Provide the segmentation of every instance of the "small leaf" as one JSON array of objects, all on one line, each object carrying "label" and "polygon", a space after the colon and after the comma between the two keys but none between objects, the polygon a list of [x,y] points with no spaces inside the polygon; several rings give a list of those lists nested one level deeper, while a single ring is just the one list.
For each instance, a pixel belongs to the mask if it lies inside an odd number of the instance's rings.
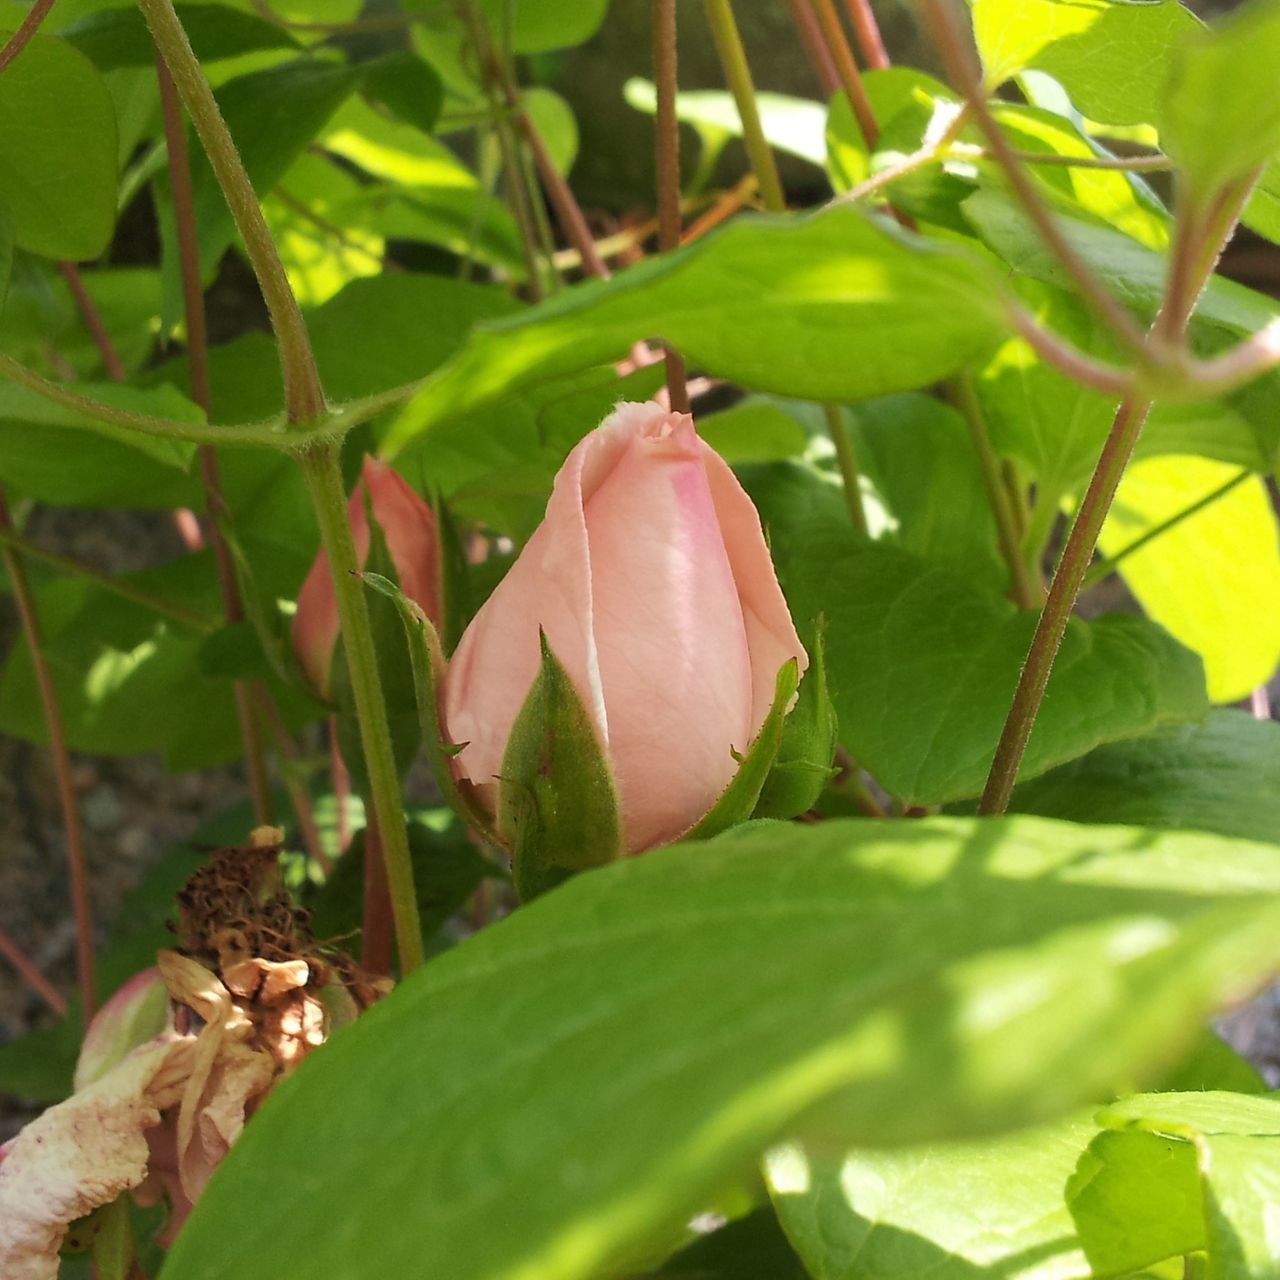
[{"label": "small leaf", "polygon": [[620,809],[616,785],[593,720],[572,681],[540,632],[542,666],[512,727],[502,762],[497,805],[497,829],[512,854],[514,882],[522,900],[528,901],[584,869],[610,862],[621,854],[623,845]]},{"label": "small leaf", "polygon": [[788,709],[796,694],[799,680],[797,659],[792,658],[781,667],[776,678],[774,699],[763,724],[739,765],[734,777],[708,813],[681,838],[687,840],[708,839],[751,817],[783,744]]},{"label": "small leaf", "polygon": [[89,60],[63,39],[37,34],[0,76],[0,196],[8,206],[16,246],[47,257],[80,261],[96,258],[106,249],[114,229],[116,214],[117,143],[115,110],[105,82]]},{"label": "small leaf", "polygon": [[1183,37],[1174,54],[1159,121],[1162,146],[1179,165],[1197,195],[1206,201],[1233,179],[1245,177],[1280,149],[1280,97],[1275,92],[1276,67],[1280,64],[1280,7],[1270,0],[1254,0],[1226,16],[1210,31],[1193,30]]},{"label": "small leaf", "polygon": [[434,130],[443,102],[444,88],[439,75],[431,65],[407,50],[398,50],[361,65],[362,89],[366,97],[402,120],[429,134]]}]

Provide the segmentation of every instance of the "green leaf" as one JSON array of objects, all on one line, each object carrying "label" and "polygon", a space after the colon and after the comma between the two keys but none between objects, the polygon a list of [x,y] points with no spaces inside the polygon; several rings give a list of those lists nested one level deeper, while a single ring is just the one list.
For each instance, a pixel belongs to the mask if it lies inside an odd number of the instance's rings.
[{"label": "green leaf", "polygon": [[805,641],[810,663],[800,682],[796,704],[787,715],[776,757],[760,792],[754,811],[754,817],[786,819],[797,817],[812,807],[831,776],[838,729],[838,723],[827,685],[825,655],[825,620],[819,618]]},{"label": "green leaf", "polygon": [[766,1206],[733,1221],[700,1238],[670,1258],[657,1270],[645,1273],[641,1280],[808,1280],[809,1275],[783,1232],[772,1209]]},{"label": "green leaf", "polygon": [[751,817],[779,754],[789,707],[797,692],[799,677],[797,660],[792,658],[780,668],[775,685],[775,696],[764,722],[739,765],[734,777],[709,812],[681,838],[689,840],[708,839]]},{"label": "green leaf", "polygon": [[[177,504],[203,506],[202,490],[198,480],[187,472],[196,447],[187,442],[144,436],[93,418],[53,402],[16,383],[0,382],[0,479],[16,491],[59,505],[147,507],[166,508]],[[202,413],[171,386],[144,390],[112,384],[77,384],[77,391],[114,407],[196,423],[203,421]]]},{"label": "green leaf", "polygon": [[583,870],[615,860],[623,851],[621,811],[615,779],[589,710],[540,629],[541,668],[513,724],[502,760],[497,802],[497,830],[511,852],[514,882],[522,900],[528,901]]},{"label": "green leaf", "polygon": [[778,461],[800,456],[807,450],[808,438],[804,428],[790,413],[764,398],[747,398],[725,410],[698,419],[699,436],[729,463]]},{"label": "green leaf", "polygon": [[362,66],[362,88],[365,96],[405,122],[430,135],[435,127],[443,102],[444,88],[439,75],[429,64],[408,50],[397,50]]},{"label": "green leaf", "polygon": [[1280,100],[1274,92],[1275,69],[1280,59],[1280,7],[1271,0],[1255,0],[1227,16],[1210,31],[1192,30],[1181,39],[1173,57],[1159,120],[1162,146],[1178,164],[1193,190],[1206,201],[1232,180],[1245,177],[1280,149]]},{"label": "green leaf", "polygon": [[[342,63],[302,57],[282,65],[236,77],[219,88],[215,96],[255,190],[261,194],[274,187],[301,151],[311,142],[358,82],[358,71]],[[202,147],[192,149],[192,178],[202,274],[207,280],[235,235],[234,221]],[[180,314],[180,287],[171,199],[166,192],[160,211],[164,236],[166,298],[174,315]]]},{"label": "green leaf", "polygon": [[579,150],[579,132],[573,109],[561,95],[545,87],[536,86],[522,91],[521,98],[523,109],[543,140],[557,170],[566,176],[571,170]]},{"label": "green leaf", "polygon": [[[466,902],[485,877],[501,877],[498,867],[482,855],[461,823],[455,823],[442,832],[414,820],[406,825],[424,941],[433,945],[441,928]],[[312,913],[311,928],[318,941],[344,938],[360,929],[365,831],[357,831],[349,848],[337,859],[334,871],[316,896],[307,904]]]},{"label": "green leaf", "polygon": [[1111,1106],[1097,1118],[1112,1129],[1092,1142],[1068,1188],[1068,1199],[1084,1249],[1096,1275],[1114,1275],[1202,1249],[1208,1253],[1208,1276],[1215,1280],[1246,1280],[1275,1274],[1274,1208],[1280,1196],[1280,1099],[1219,1092],[1140,1094]]},{"label": "green leaf", "polygon": [[2,312],[8,296],[14,253],[14,229],[7,207],[0,200],[0,312]]},{"label": "green leaf", "polygon": [[844,400],[923,385],[957,368],[995,341],[1005,323],[991,283],[977,261],[871,220],[847,205],[804,217],[761,217],[741,220],[681,250],[651,258],[608,281],[580,285],[514,319],[477,328],[459,355],[427,384],[395,421],[386,442],[393,451],[441,422],[526,386],[622,357],[638,339],[660,337],[673,341],[692,365],[752,388],[815,399]]},{"label": "green leaf", "polygon": [[609,0],[541,0],[537,3],[517,5],[507,10],[505,0],[480,0],[480,8],[489,18],[493,31],[502,32],[509,13],[513,15],[512,45],[516,53],[534,53],[577,46],[589,39],[600,27],[607,11]]},{"label": "green leaf", "polygon": [[1258,720],[1244,712],[1222,709],[1213,711],[1203,723],[1172,726],[1148,736],[1102,746],[1082,758],[1015,788],[1012,810],[1093,823],[1124,823],[1154,827],[1187,828],[1258,839],[1274,839],[1280,830],[1280,796],[1272,782],[1280,773],[1280,724]]},{"label": "green leaf", "polygon": [[[839,717],[841,741],[891,795],[913,804],[934,804],[980,793],[1035,624],[1035,617],[952,572],[884,544],[870,544],[823,516],[798,524],[790,513],[811,501],[812,485],[782,470],[770,476],[751,479],[751,492],[771,530],[780,577],[795,616],[828,618],[827,659],[832,698]],[[1031,777],[1107,741],[1141,735],[1161,724],[1201,716],[1207,707],[1200,661],[1144,618],[1115,614],[1089,622],[1071,621],[1022,765],[1022,777]]]},{"label": "green leaf", "polygon": [[[1280,609],[1259,607],[1259,602],[1280,600],[1280,535],[1266,485],[1260,477],[1249,476],[1200,511],[1184,519],[1118,562],[1118,572],[1148,615],[1203,659],[1210,700],[1220,703],[1238,701],[1271,679],[1280,663]],[[1238,468],[1206,459],[1173,456],[1136,462],[1125,471],[1097,544],[1104,555],[1113,556],[1241,475]]]},{"label": "green leaf", "polygon": [[1094,121],[1125,125],[1155,122],[1172,52],[1183,37],[1200,26],[1198,19],[1176,0],[1129,3],[1104,0],[972,0],[974,29],[985,70],[985,81],[991,89],[1028,67],[1048,72],[1062,84],[1079,110]]},{"label": "green leaf", "polygon": [[[260,50],[298,49],[298,43],[281,27],[256,14],[222,4],[198,3],[175,6],[190,43],[202,65]],[[132,7],[102,9],[80,17],[62,30],[61,35],[94,63],[102,72],[127,67],[154,67],[155,47],[140,9]]]},{"label": "green leaf", "polygon": [[[693,1214],[767,1146],[792,1132],[842,1143],[923,1142],[1047,1120],[1131,1078],[1150,1080],[1212,1006],[1263,981],[1280,961],[1280,855],[1275,848],[1204,838],[1021,820],[925,820],[897,823],[752,824],[707,843],[659,850],[582,875],[429,963],[274,1089],[210,1183],[170,1254],[162,1280],[256,1280],[307,1273],[581,1280],[625,1272],[628,1259]],[[413,1231],[387,1230],[386,1205],[412,1218]]]},{"label": "green leaf", "polygon": [[0,77],[0,196],[9,209],[16,246],[47,257],[77,261],[96,258],[106,249],[115,227],[117,162],[115,113],[107,87],[92,63],[63,39],[37,35]]},{"label": "green leaf", "polygon": [[[822,167],[826,160],[825,132],[827,113],[824,104],[783,94],[762,91],[755,95],[765,137],[772,147]],[[684,90],[676,94],[676,114],[678,120],[695,128],[702,137],[704,147],[717,147],[724,139],[742,136],[741,120],[733,96],[725,90]],[[623,83],[623,96],[629,105],[648,114],[656,114],[658,93],[652,81],[634,77]]]},{"label": "green leaf", "polygon": [[1090,1275],[1062,1191],[1097,1127],[1086,1110],[1046,1125],[985,1139],[939,1145],[872,1150],[856,1149],[837,1155],[791,1143],[768,1154],[765,1167],[774,1202],[787,1233],[817,1280],[853,1280],[872,1275],[879,1280],[914,1280],[925,1273],[933,1280],[975,1280],[982,1275],[1010,1280],[1072,1280]]}]

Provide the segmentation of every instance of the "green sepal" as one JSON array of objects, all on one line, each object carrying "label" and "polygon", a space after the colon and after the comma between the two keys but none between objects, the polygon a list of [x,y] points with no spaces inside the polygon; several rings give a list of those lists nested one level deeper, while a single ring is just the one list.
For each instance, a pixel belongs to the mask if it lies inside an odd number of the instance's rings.
[{"label": "green sepal", "polygon": [[796,705],[787,716],[777,757],[762,788],[753,817],[791,819],[813,807],[831,776],[839,723],[829,693],[825,668],[825,619],[820,617],[814,625],[812,642],[808,646],[811,664],[800,682]]},{"label": "green sepal", "polygon": [[497,805],[498,834],[511,853],[515,886],[522,900],[527,901],[585,869],[611,862],[623,852],[622,824],[616,784],[594,723],[579,693],[540,630],[541,668],[513,725],[502,762]]},{"label": "green sepal", "polygon": [[443,741],[437,692],[444,670],[444,659],[439,637],[432,623],[420,606],[401,591],[394,581],[383,575],[367,571],[361,575],[365,585],[389,600],[398,612],[407,644],[413,687],[413,702],[424,748],[442,798],[463,821],[492,839],[491,820],[470,794],[469,788],[455,779],[449,760],[466,744],[450,744]]},{"label": "green sepal", "polygon": [[[369,621],[397,772],[402,778],[416,758],[423,736],[416,704],[416,681],[411,659],[407,657],[397,612],[392,603],[379,596],[368,599]],[[342,636],[338,637],[330,670],[330,694],[337,708],[338,743],[355,791],[363,797],[370,794],[362,742]],[[380,576],[393,585],[399,582],[381,527],[375,518],[366,493],[365,502],[370,535],[369,549],[365,564],[370,576]]]},{"label": "green sepal", "polygon": [[447,504],[442,500],[437,500],[433,505],[439,541],[441,612],[441,641],[444,654],[452,654],[471,616],[470,599],[470,574],[464,545],[457,525]]},{"label": "green sepal", "polygon": [[763,787],[778,755],[783,739],[787,709],[796,693],[799,680],[798,661],[792,657],[781,667],[776,678],[774,699],[762,726],[745,755],[740,758],[740,768],[709,812],[683,836],[682,840],[708,839],[750,818],[755,810]]}]

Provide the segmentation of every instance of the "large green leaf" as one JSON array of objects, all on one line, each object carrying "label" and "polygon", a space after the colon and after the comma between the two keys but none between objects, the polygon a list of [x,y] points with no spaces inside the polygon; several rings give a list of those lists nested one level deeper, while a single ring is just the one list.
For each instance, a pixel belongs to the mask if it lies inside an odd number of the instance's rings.
[{"label": "large green leaf", "polygon": [[1048,72],[1063,84],[1075,105],[1092,120],[1118,124],[1151,123],[1157,118],[1159,102],[1173,51],[1182,36],[1198,27],[1198,20],[1176,0],[1135,3],[1102,0],[972,0],[974,27],[988,83],[992,88],[1029,67]]},{"label": "large green leaf", "polygon": [[61,38],[36,35],[0,78],[0,198],[7,205],[17,246],[48,257],[79,261],[98,257],[106,248],[115,226],[117,157],[115,112],[105,82],[88,59]]},{"label": "large green leaf", "polygon": [[[1192,516],[1187,517],[1120,561],[1118,571],[1147,614],[1203,659],[1210,699],[1218,703],[1238,701],[1272,678],[1280,661],[1280,551],[1276,519],[1263,479],[1251,475]],[[1110,557],[1220,489],[1241,474],[1238,468],[1201,458],[1172,456],[1139,461],[1126,470],[1099,538],[1099,549]]]},{"label": "large green leaf", "polygon": [[1248,175],[1280,149],[1280,98],[1274,92],[1276,67],[1280,60],[1280,7],[1271,0],[1253,0],[1208,32],[1194,31],[1183,38],[1175,53],[1159,123],[1163,147],[1177,162],[1190,187],[1209,198],[1225,183]]},{"label": "large green leaf", "polygon": [[1280,796],[1274,782],[1280,775],[1280,724],[1257,720],[1244,712],[1219,709],[1201,723],[1170,727],[1150,736],[1104,745],[1080,759],[1015,788],[1011,807],[1014,811],[1095,823],[1126,823],[1156,827],[1187,828],[1257,839],[1275,839],[1280,832]]},{"label": "large green leaf", "polygon": [[808,398],[847,400],[929,384],[985,350],[1000,336],[1004,322],[992,281],[977,261],[874,221],[846,205],[805,217],[762,217],[739,221],[686,248],[650,259],[607,282],[582,284],[513,320],[479,328],[458,356],[411,401],[393,427],[388,443],[395,449],[442,421],[525,386],[623,357],[636,340],[659,337],[673,341],[691,364],[749,387]]},{"label": "large green leaf", "polygon": [[[798,470],[774,468],[747,481],[772,535],[775,558],[793,613],[804,619],[826,614],[828,675],[843,742],[890,794],[914,804],[934,804],[980,793],[1035,624],[1035,617],[947,568],[886,545],[863,541],[816,506],[813,486]],[[1107,741],[1144,734],[1162,723],[1198,717],[1207,707],[1200,661],[1147,620],[1130,615],[1112,615],[1089,622],[1071,621],[1022,765],[1022,777],[1031,777]]]},{"label": "large green leaf", "polygon": [[1104,1110],[1099,1121],[1111,1128],[1093,1141],[1067,1191],[1083,1247],[1097,1276],[1116,1275],[1195,1251],[1206,1251],[1209,1280],[1259,1280],[1277,1275],[1276,1205],[1280,1200],[1280,1099],[1221,1092],[1139,1094]]},{"label": "large green leaf", "polygon": [[1094,831],[1024,819],[965,822],[937,819],[906,823],[753,824],[710,843],[669,848],[586,873],[427,965],[274,1090],[216,1174],[170,1254],[163,1280],[407,1275],[578,1280],[624,1271],[627,1259],[692,1215],[770,1142],[794,1130],[830,1141],[913,1142],[1049,1119],[1133,1076],[1148,1081],[1219,999],[1249,990],[1280,964],[1280,853],[1275,848],[1123,829]]}]

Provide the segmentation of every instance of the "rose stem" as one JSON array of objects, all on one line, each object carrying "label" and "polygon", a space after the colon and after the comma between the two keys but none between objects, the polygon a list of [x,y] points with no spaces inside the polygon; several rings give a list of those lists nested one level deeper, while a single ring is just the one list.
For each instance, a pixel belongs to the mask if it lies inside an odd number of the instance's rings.
[{"label": "rose stem", "polygon": [[[676,98],[678,83],[676,0],[655,0],[653,22],[655,79],[657,87],[657,110],[655,122],[659,248],[664,252],[677,248],[681,240],[679,129],[676,113]],[[671,409],[676,412],[688,412],[690,407],[684,363],[678,351],[668,344],[665,348],[666,381]]]},{"label": "rose stem", "polygon": [[[155,60],[167,150],[167,159],[178,242],[192,398],[210,421],[211,400],[208,369],[206,316],[200,268],[194,197],[182,110],[171,75],[157,49]],[[240,623],[244,616],[232,558],[221,525],[227,511],[221,490],[216,450],[211,445],[200,445],[198,453],[208,516],[208,528],[227,625]],[[260,730],[254,711],[250,682],[236,679],[232,687],[256,825],[269,825],[272,820],[272,798]]]},{"label": "rose stem", "polygon": [[826,39],[829,52],[836,65],[841,84],[863,134],[869,152],[874,150],[878,137],[878,125],[857,65],[848,43],[833,0],[812,0],[820,27]]},{"label": "rose stem", "polygon": [[55,0],[36,0],[19,26],[0,51],[0,72],[4,71],[23,50],[37,31],[53,4]]},{"label": "rose stem", "polygon": [[[375,812],[379,824],[393,902],[402,971],[407,975],[423,963],[423,950],[408,839],[364,589],[356,577],[358,567],[339,462],[339,444],[323,440],[295,451],[314,507],[333,582]],[[325,416],[326,404],[305,323],[243,164],[170,0],[139,0],[156,44],[178,88],[236,222],[268,308],[280,355],[289,424],[307,424]]]},{"label": "rose stem", "polygon": [[869,0],[844,0],[854,34],[865,63],[869,70],[883,70],[890,66],[891,62],[882,38],[878,23]]},{"label": "rose stem", "polygon": [[[57,693],[44,652],[39,616],[21,555],[12,546],[4,545],[0,552],[0,558],[7,572],[27,644],[48,734],[67,846],[71,899],[76,929],[78,982],[86,1027],[96,1007],[93,943],[93,921],[88,872],[78,803]],[[4,491],[0,488],[0,530],[13,531],[13,524]]]},{"label": "rose stem", "polygon": [[846,504],[848,508],[852,525],[859,534],[867,535],[869,531],[861,494],[860,475],[848,427],[840,407],[826,402],[822,407],[828,430],[835,449],[838,468],[842,478]]},{"label": "rose stem", "polygon": [[810,0],[787,0],[793,19],[819,83],[824,98],[830,99],[841,86],[837,70],[815,16]]}]

